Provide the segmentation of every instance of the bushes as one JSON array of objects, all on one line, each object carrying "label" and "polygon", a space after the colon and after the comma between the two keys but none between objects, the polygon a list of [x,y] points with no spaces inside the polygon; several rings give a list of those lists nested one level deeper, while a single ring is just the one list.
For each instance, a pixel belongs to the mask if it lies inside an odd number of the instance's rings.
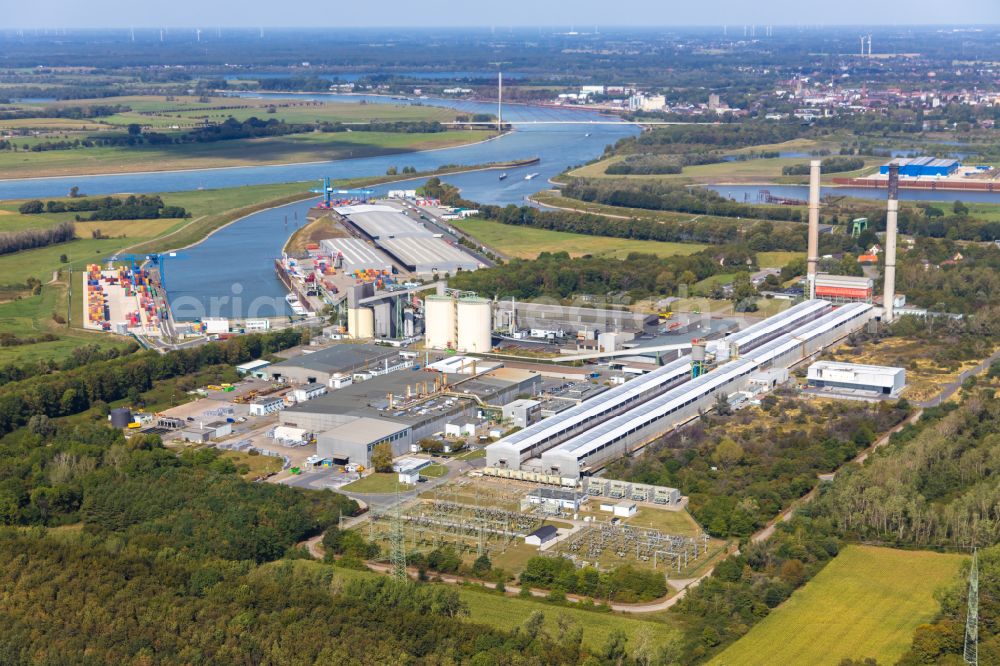
[{"label": "bushes", "polygon": [[593,567],[576,568],[572,561],[566,558],[537,556],[530,559],[520,577],[520,584],[526,588],[532,586],[549,589],[558,593],[574,593],[601,599],[607,598],[626,603],[652,600],[666,595],[667,587],[663,573],[623,565],[603,574]]},{"label": "bushes", "polygon": [[[845,157],[835,156],[822,159],[821,167],[821,173],[827,174],[832,173],[839,173],[853,171],[864,168],[865,164],[864,158],[856,157]],[[797,164],[783,167],[782,172],[783,175],[808,175],[810,172],[810,164]]]},{"label": "bushes", "polygon": [[802,221],[802,214],[795,207],[751,205],[732,201],[707,188],[689,187],[653,181],[638,183],[616,180],[603,180],[573,179],[562,188],[563,195],[585,201],[617,206],[654,210],[674,211],[694,214],[790,221]]}]

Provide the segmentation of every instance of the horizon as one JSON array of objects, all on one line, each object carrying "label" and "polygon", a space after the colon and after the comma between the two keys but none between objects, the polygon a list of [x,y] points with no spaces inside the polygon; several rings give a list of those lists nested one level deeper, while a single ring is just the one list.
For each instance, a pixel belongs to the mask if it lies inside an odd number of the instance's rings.
[{"label": "horizon", "polygon": [[[546,29],[551,28],[634,28],[638,27],[693,28],[752,25],[766,25],[792,27],[907,26],[988,26],[1000,24],[1000,6],[992,0],[954,0],[948,4],[933,0],[888,0],[874,5],[864,0],[842,0],[834,6],[802,4],[785,0],[749,3],[738,0],[719,0],[711,6],[670,7],[644,0],[626,0],[616,6],[611,22],[607,21],[608,6],[595,0],[579,0],[571,11],[554,4],[509,0],[499,17],[484,8],[471,6],[455,7],[440,0],[432,0],[418,12],[401,0],[383,0],[379,5],[379,16],[405,17],[398,26],[381,26],[368,7],[340,7],[332,18],[317,12],[311,3],[289,0],[277,7],[274,3],[248,0],[235,18],[230,7],[191,0],[181,0],[153,9],[122,0],[95,0],[85,5],[71,0],[54,0],[36,5],[24,3],[7,10],[5,18],[11,29],[108,29],[175,26],[179,29],[206,27],[296,29],[307,23],[318,30],[341,27],[355,29],[473,28],[505,30],[512,28]],[[302,23],[288,22],[288,16],[300,14]],[[865,17],[865,21],[843,20],[847,17]],[[191,16],[200,16],[199,22],[191,22]],[[905,15],[907,23],[898,22]],[[726,17],[725,24],[716,18]]]}]

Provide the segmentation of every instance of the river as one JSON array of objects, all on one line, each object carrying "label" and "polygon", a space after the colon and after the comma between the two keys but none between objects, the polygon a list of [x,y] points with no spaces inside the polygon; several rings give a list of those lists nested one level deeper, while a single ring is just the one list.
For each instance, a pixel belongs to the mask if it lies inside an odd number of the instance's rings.
[{"label": "river", "polygon": [[[381,175],[391,166],[412,166],[419,170],[431,170],[446,164],[470,165],[535,157],[542,160],[537,164],[508,171],[510,177],[500,182],[496,170],[447,175],[441,179],[460,188],[466,198],[492,204],[524,203],[525,197],[545,188],[547,179],[601,155],[606,145],[639,132],[635,126],[623,123],[619,125],[524,125],[501,137],[477,144],[437,150],[320,163],[130,174],[60,177],[0,181],[0,198],[40,198],[64,195],[74,184],[89,196],[127,192],[165,192],[299,181],[320,184],[323,177],[342,178]],[[304,219],[311,202],[302,202],[247,216],[166,261],[166,287],[175,316],[180,321],[216,315],[231,318],[280,316],[290,313],[283,298],[286,293],[275,277],[273,263],[287,238]],[[253,96],[338,101],[446,106],[470,113],[494,113],[494,104],[437,99],[402,100],[379,96],[270,94]],[[520,121],[609,120],[593,112],[512,104],[504,107],[504,120]],[[374,188],[379,193],[402,186],[398,183]],[[538,172],[533,180],[524,180],[525,174]]]}]

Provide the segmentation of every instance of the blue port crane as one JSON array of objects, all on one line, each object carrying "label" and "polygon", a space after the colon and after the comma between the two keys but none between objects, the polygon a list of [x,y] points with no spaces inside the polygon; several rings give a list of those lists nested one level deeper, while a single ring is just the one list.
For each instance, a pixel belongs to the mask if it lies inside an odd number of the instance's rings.
[{"label": "blue port crane", "polygon": [[310,193],[321,194],[324,196],[324,207],[329,208],[331,204],[332,195],[336,194],[339,198],[360,200],[358,201],[366,202],[374,196],[374,191],[369,189],[334,189],[331,185],[331,180],[328,176],[323,179],[323,187],[318,189],[311,189]]},{"label": "blue port crane", "polygon": [[113,262],[120,261],[128,261],[130,264],[133,275],[136,271],[138,266],[147,261],[159,267],[161,285],[165,287],[166,278],[165,271],[166,259],[177,260],[187,259],[183,253],[175,252],[168,252],[166,253],[153,253],[145,255],[134,255],[130,254],[113,256],[108,260]]}]

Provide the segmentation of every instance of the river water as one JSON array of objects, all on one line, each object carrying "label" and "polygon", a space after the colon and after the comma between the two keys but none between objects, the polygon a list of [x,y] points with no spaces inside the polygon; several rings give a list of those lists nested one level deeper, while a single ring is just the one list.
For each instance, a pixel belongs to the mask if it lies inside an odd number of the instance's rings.
[{"label": "river water", "polygon": [[[323,177],[342,178],[381,175],[391,166],[431,170],[446,164],[470,165],[537,157],[541,163],[508,171],[509,177],[501,182],[495,170],[443,176],[442,180],[459,187],[465,197],[479,202],[496,204],[523,203],[527,196],[545,188],[548,178],[601,155],[606,145],[639,132],[635,126],[623,123],[616,125],[525,125],[499,138],[472,145],[438,150],[308,164],[113,175],[61,177],[0,181],[0,198],[39,198],[64,195],[74,184],[89,196],[127,192],[166,192],[297,181],[320,184]],[[235,318],[289,315],[282,286],[275,276],[273,259],[278,256],[287,237],[305,220],[305,212],[315,202],[302,202],[247,216],[166,261],[166,286],[174,315],[179,321],[211,316]],[[495,104],[434,99],[409,101],[373,96],[269,94],[260,97],[339,101],[447,106],[469,113],[495,113]],[[608,121],[594,112],[521,105],[505,105],[503,119],[522,121]],[[373,188],[380,193],[404,185],[397,183]],[[530,173],[539,173],[532,181],[523,177]]]},{"label": "river water", "polygon": [[[634,125],[622,124],[568,125],[553,124],[521,125],[512,133],[477,144],[439,150],[317,163],[111,175],[56,177],[0,181],[0,199],[64,196],[73,185],[89,196],[129,192],[166,192],[298,181],[319,184],[323,177],[342,178],[381,175],[391,166],[430,170],[446,164],[470,165],[537,157],[541,163],[509,171],[509,177],[501,182],[495,170],[443,176],[443,180],[460,188],[466,199],[493,204],[523,203],[527,196],[545,188],[547,179],[567,169],[600,156],[606,146],[640,131]],[[284,315],[290,313],[283,299],[285,292],[275,276],[273,262],[287,238],[304,219],[311,202],[300,202],[243,218],[168,261],[166,288],[178,320],[214,316],[234,318]],[[446,106],[468,113],[494,113],[494,104],[440,99],[404,100],[375,96],[276,93],[251,95],[266,98]],[[608,121],[607,117],[588,111],[512,104],[504,107],[505,121]],[[721,186],[713,188],[731,199],[756,201],[759,189],[768,189],[775,195],[806,199],[808,188],[795,186]],[[999,201],[1000,195],[984,193],[948,193],[900,190],[903,199],[936,200]],[[825,191],[861,198],[883,199],[885,191],[853,188],[829,188]],[[374,188],[379,193],[402,186],[398,183]],[[525,174],[539,173],[533,180],[524,180]]]}]

